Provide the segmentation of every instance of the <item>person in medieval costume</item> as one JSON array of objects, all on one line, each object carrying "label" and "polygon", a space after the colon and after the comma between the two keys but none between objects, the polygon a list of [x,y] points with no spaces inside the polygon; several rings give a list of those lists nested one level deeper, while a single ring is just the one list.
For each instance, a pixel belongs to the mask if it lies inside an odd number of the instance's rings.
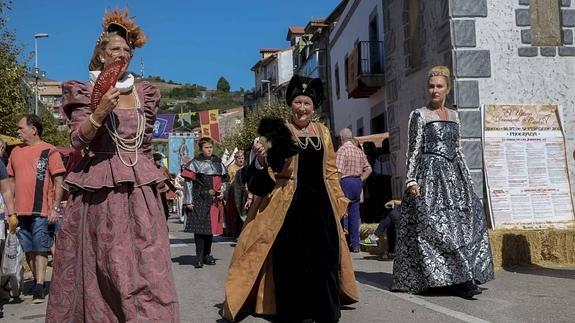
[{"label": "person in medieval costume", "polygon": [[227,276],[224,315],[229,321],[241,317],[240,312],[275,315],[279,321],[296,322],[312,319],[317,322],[337,322],[341,316],[340,307],[344,304],[352,304],[359,300],[349,251],[340,221],[346,211],[349,201],[342,192],[335,162],[335,154],[329,131],[324,125],[311,120],[314,110],[322,100],[323,85],[320,79],[304,80],[298,76],[294,76],[287,87],[286,102],[291,109],[291,115],[288,121],[273,117],[262,119],[258,129],[260,140],[252,147],[257,156],[249,166],[254,169],[248,188],[257,197],[251,208],[237,243]]},{"label": "person in medieval costume", "polygon": [[[165,180],[152,161],[152,134],[160,99],[160,92],[148,82],[135,83],[134,78],[127,70],[135,48],[143,46],[147,39],[126,9],[106,11],[103,23],[103,31],[97,41],[89,66],[91,82],[68,81],[63,84],[63,109],[70,121],[72,147],[78,150],[87,149],[86,153],[65,178],[69,191],[64,220],[56,242],[56,252],[46,317],[46,322],[179,322],[179,306],[172,271],[168,233],[162,203],[156,187]],[[110,77],[110,67],[120,66],[119,81],[107,90],[102,84],[115,82],[115,77]]]},{"label": "person in medieval costume", "polygon": [[245,161],[244,150],[239,150],[234,153],[234,162],[228,166],[227,170],[230,179],[230,183],[226,201],[226,210],[225,214],[226,218],[225,224],[226,226],[225,230],[227,236],[236,238],[238,237],[246,218],[248,210],[253,200],[253,195],[247,191],[247,187],[243,179],[243,169]]},{"label": "person in medieval costume", "polygon": [[403,199],[398,230],[397,251],[393,269],[394,277],[394,290],[420,293],[430,288],[439,287],[450,287],[457,295],[469,299],[480,293],[481,289],[477,285],[494,279],[493,261],[490,249],[485,216],[481,202],[473,190],[471,178],[460,149],[460,124],[457,112],[446,107],[445,103],[447,95],[451,89],[449,68],[443,66],[437,66],[430,70],[427,81],[429,104],[412,112],[410,116],[408,131],[407,170],[406,183],[407,191]]},{"label": "person in medieval costume", "polygon": [[224,212],[223,199],[225,195],[227,178],[226,168],[219,157],[213,155],[213,140],[208,137],[203,137],[199,141],[200,154],[185,165],[182,175],[185,179],[183,203],[187,216],[185,231],[193,233],[196,249],[196,257],[195,268],[202,268],[204,264],[209,265],[215,265],[215,258],[210,254],[214,235],[219,235],[223,234]]},{"label": "person in medieval costume", "polygon": [[161,198],[166,221],[168,220],[170,213],[170,206],[168,202],[168,194],[171,192],[176,192],[177,190],[171,178],[171,176],[167,168],[163,165],[163,161],[165,157],[162,153],[158,152],[154,152],[153,157],[154,163],[159,170],[166,179],[164,182],[158,184],[157,188]]}]

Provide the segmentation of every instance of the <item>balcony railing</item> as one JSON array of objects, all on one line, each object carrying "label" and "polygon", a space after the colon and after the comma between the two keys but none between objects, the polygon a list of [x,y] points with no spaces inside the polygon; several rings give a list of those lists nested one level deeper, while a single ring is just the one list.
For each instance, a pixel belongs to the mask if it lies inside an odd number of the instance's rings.
[{"label": "balcony railing", "polygon": [[325,79],[325,57],[326,53],[325,50],[315,49],[307,59],[301,66],[296,69],[295,74],[311,78],[318,78]]},{"label": "balcony railing", "polygon": [[347,87],[348,97],[353,98],[365,98],[370,96],[376,92],[385,84],[383,51],[383,42],[379,41],[360,41],[348,56],[347,65]]},{"label": "balcony railing", "polygon": [[382,41],[360,41],[358,44],[358,50],[359,68],[358,75],[373,74],[384,74],[383,57],[384,50]]}]

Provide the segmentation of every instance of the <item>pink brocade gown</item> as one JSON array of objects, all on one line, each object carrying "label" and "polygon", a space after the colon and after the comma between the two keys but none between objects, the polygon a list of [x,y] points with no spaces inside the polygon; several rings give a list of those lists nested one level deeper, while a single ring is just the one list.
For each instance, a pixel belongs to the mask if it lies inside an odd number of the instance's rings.
[{"label": "pink brocade gown", "polygon": [[[66,178],[70,193],[61,230],[57,235],[53,274],[50,288],[46,322],[179,322],[179,306],[171,266],[171,258],[167,228],[161,201],[155,186],[164,179],[151,160],[151,134],[160,97],[159,91],[147,82],[136,84],[136,91],[142,109],[117,109],[113,112],[117,118],[117,133],[124,138],[134,138],[137,121],[136,113],[143,113],[145,120],[145,133],[135,166],[127,166],[120,160],[114,143],[103,125],[89,145],[77,131],[91,112],[89,108],[91,85],[74,81],[63,84],[64,100],[64,109],[71,121],[71,139],[73,147],[77,149],[88,147],[89,151]],[[129,163],[135,160],[135,153],[122,153],[123,160]]]}]

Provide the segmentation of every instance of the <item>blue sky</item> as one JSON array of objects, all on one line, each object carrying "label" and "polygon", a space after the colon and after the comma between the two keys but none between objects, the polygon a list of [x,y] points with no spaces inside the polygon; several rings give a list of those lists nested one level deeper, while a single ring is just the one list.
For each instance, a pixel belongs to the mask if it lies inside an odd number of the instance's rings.
[{"label": "blue sky", "polygon": [[24,45],[28,66],[33,67],[34,33],[49,33],[49,38],[38,39],[39,67],[46,71],[48,78],[57,80],[78,79],[87,80],[87,65],[96,40],[101,30],[101,22],[105,8],[128,7],[149,38],[148,44],[136,52],[129,69],[139,74],[141,57],[143,59],[145,75],[156,75],[168,80],[184,83],[198,83],[214,89],[219,78],[224,75],[233,89],[251,89],[254,85],[254,77],[250,69],[260,58],[259,48],[287,48],[289,44],[286,39],[288,27],[294,25],[304,26],[310,19],[327,17],[338,4],[340,0],[291,0],[287,1],[267,0],[196,0],[178,1],[170,0],[110,1],[58,0],[54,1],[34,0],[15,0],[9,13],[8,28],[15,31],[18,43]]}]

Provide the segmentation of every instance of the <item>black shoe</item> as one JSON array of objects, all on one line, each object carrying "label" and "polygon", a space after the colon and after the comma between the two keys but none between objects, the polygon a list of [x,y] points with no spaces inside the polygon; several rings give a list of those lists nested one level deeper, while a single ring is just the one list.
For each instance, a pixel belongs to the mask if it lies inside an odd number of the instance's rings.
[{"label": "black shoe", "polygon": [[472,290],[457,290],[456,292],[457,296],[458,296],[464,299],[471,300],[475,300],[477,299],[473,297],[479,294],[481,294],[481,292],[479,289],[476,289]]},{"label": "black shoe", "polygon": [[481,294],[482,292],[476,284],[472,281],[467,281],[467,282],[459,284],[454,285],[456,293],[459,297],[470,300],[475,300],[474,296]]},{"label": "black shoe", "polygon": [[202,268],[204,264],[201,258],[199,256],[198,259],[196,263],[195,265],[194,263],[194,267],[197,268]]},{"label": "black shoe", "polygon": [[216,263],[215,259],[210,255],[208,255],[204,257],[204,263],[207,265],[215,265]]},{"label": "black shoe", "polygon": [[36,284],[36,285],[33,292],[33,298],[32,303],[35,304],[39,304],[43,303],[45,299],[44,286],[40,284]]}]

